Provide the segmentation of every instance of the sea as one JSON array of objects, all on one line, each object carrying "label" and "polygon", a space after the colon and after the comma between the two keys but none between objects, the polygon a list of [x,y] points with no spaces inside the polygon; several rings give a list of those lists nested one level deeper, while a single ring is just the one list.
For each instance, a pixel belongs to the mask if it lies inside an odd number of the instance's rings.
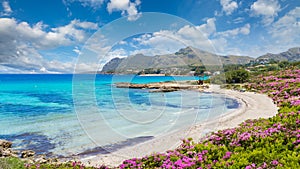
[{"label": "sea", "polygon": [[0,78],[0,139],[5,139],[13,142],[13,148],[20,150],[33,150],[38,154],[44,154],[48,156],[68,157],[97,151],[97,153],[109,153],[123,147],[134,145],[195,124],[200,124],[218,117],[239,108],[239,103],[234,99],[225,97],[224,95],[212,93],[186,90],[165,93],[153,92],[149,89],[138,89],[116,88],[115,84],[120,82],[143,83],[190,80],[198,81],[199,77],[189,76],[142,76],[132,75],[70,74],[3,74]]}]

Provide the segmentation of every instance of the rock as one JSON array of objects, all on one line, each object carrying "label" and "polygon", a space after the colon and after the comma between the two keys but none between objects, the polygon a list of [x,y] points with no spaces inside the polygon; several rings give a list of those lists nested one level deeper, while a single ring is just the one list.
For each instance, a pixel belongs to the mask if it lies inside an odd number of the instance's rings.
[{"label": "rock", "polygon": [[24,150],[26,151],[22,151],[21,154],[21,158],[26,158],[33,157],[35,154],[36,153],[32,150]]},{"label": "rock", "polygon": [[47,163],[48,161],[45,156],[46,155],[40,155],[34,159],[35,162],[41,164]]},{"label": "rock", "polygon": [[7,149],[7,148],[11,148],[12,144],[12,142],[5,140],[0,140],[0,148]]},{"label": "rock", "polygon": [[10,150],[8,149],[4,150],[2,150],[2,156],[4,157],[8,157],[12,156],[12,154]]},{"label": "rock", "polygon": [[5,140],[0,140],[0,157],[18,157],[17,153],[18,155],[18,152],[16,151],[11,149],[12,145],[12,142]]},{"label": "rock", "polygon": [[13,150],[10,148],[6,149],[0,148],[0,157],[18,157],[18,151]]},{"label": "rock", "polygon": [[173,92],[179,90],[177,89],[173,89],[169,88],[171,89],[154,89],[149,91],[150,93],[163,92]]},{"label": "rock", "polygon": [[19,154],[18,156],[19,152],[19,151],[11,149],[11,156],[14,157],[19,157]]},{"label": "rock", "polygon": [[121,88],[128,88],[147,89],[153,89],[148,92],[171,92],[179,90],[198,90],[199,88],[203,89],[208,88],[210,87],[208,85],[204,85],[198,86],[200,85],[195,85],[189,84],[188,80],[183,82],[178,83],[170,82],[163,82],[155,83],[143,84],[125,83],[115,83],[116,87]]},{"label": "rock", "polygon": [[60,163],[61,162],[57,159],[59,158],[49,158],[47,161],[47,163],[56,164]]}]

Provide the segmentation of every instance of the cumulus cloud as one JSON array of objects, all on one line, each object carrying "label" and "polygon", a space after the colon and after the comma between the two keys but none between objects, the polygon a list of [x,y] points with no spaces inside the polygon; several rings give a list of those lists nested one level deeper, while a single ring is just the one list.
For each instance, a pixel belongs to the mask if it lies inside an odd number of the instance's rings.
[{"label": "cumulus cloud", "polygon": [[[129,1],[131,0],[109,0],[107,4],[107,10],[110,14],[111,13],[115,11],[121,11],[122,16],[128,16],[128,20],[131,21],[133,21],[137,19],[141,16],[141,12],[138,11],[138,7],[141,3],[141,0]],[[63,0],[63,2],[66,6],[70,16],[72,13],[68,6],[69,6],[70,3],[79,2],[82,6],[86,7],[90,7],[96,10],[96,9],[100,9],[101,5],[106,1],[103,0]]]},{"label": "cumulus cloud", "polygon": [[195,27],[200,31],[207,37],[208,37],[214,33],[216,32],[216,27],[215,23],[216,19],[214,18],[208,18],[206,22],[206,24],[203,24]]},{"label": "cumulus cloud", "polygon": [[233,13],[235,9],[236,10],[238,7],[238,5],[236,1],[230,0],[220,0],[220,3],[222,7],[222,10],[226,13],[224,14],[229,15]]},{"label": "cumulus cloud", "polygon": [[114,11],[120,11],[122,12],[122,16],[127,16],[128,14],[128,20],[131,21],[138,19],[140,17],[141,13],[137,11],[139,10],[137,8],[141,3],[141,1],[139,0],[135,0],[135,2],[131,2],[130,0],[110,0],[110,1],[107,5],[107,9],[109,13],[112,13]]},{"label": "cumulus cloud", "polygon": [[[145,34],[137,38],[132,39],[137,42],[133,47],[137,49],[132,51],[131,50],[130,55],[134,54],[141,53],[148,55],[155,55],[160,54],[173,53],[186,46],[191,46],[207,51],[215,53],[223,54],[227,54],[233,52],[241,53],[238,49],[238,47],[229,47],[230,43],[229,39],[238,39],[242,35],[246,35],[250,34],[251,30],[251,25],[247,23],[244,26],[221,32],[217,32],[216,26],[215,21],[216,23],[216,18],[207,18],[206,23],[196,26],[192,26],[188,25],[184,26],[177,30],[172,31],[170,30],[163,30],[156,32],[152,34]],[[135,46],[137,44],[140,46]]]},{"label": "cumulus cloud", "polygon": [[4,12],[3,11],[2,15],[7,16],[11,15],[12,11],[13,12],[10,6],[8,1],[4,1],[3,0],[2,5]]},{"label": "cumulus cloud", "polygon": [[78,20],[73,20],[70,24],[63,26],[55,28],[51,28],[49,32],[48,32],[43,29],[48,27],[41,22],[35,24],[31,26],[26,22],[18,22],[12,18],[0,18],[0,27],[1,31],[0,34],[2,41],[1,43],[23,42],[37,49],[45,49],[54,48],[60,46],[65,46],[69,45],[73,43],[84,42],[88,36],[84,29],[92,29],[94,30],[98,28],[97,24],[92,23],[88,22],[81,22]]},{"label": "cumulus cloud", "polygon": [[284,45],[289,45],[291,48],[294,44],[295,46],[300,44],[300,7],[296,7],[280,18],[275,22],[274,22],[269,30],[269,32],[271,35],[276,41],[276,43]]},{"label": "cumulus cloud", "polygon": [[155,32],[152,34],[146,34],[142,35],[139,37],[133,39],[138,43],[136,44],[141,45],[147,47],[145,48],[138,46],[136,47],[137,49],[131,52],[130,51],[130,55],[138,54],[141,53],[150,56],[172,53],[176,52],[179,48],[181,48],[185,46],[183,40],[176,36],[175,32],[170,31],[166,30],[161,30],[163,31]]},{"label": "cumulus cloud", "polygon": [[98,28],[97,24],[92,23],[88,22],[82,22],[78,20],[73,20],[68,24],[64,26],[54,28],[50,28],[46,25],[41,22],[31,25],[26,22],[19,22],[12,18],[0,18],[0,64],[3,66],[10,67],[16,69],[18,68],[22,70],[33,70],[37,72],[62,72],[71,70],[74,63],[60,63],[59,61],[47,60],[40,54],[40,50],[48,50],[63,46],[69,46],[84,42],[90,35],[85,30],[94,30]]},{"label": "cumulus cloud", "polygon": [[176,30],[163,30],[149,34],[145,34],[135,38],[132,40],[136,43],[127,43],[132,48],[136,48],[133,50],[128,54],[131,55],[141,53],[152,56],[160,54],[173,53],[186,46],[192,46],[206,51],[215,52],[212,42],[208,38],[213,37],[216,32],[215,18],[208,18],[204,24],[196,26],[186,25]]},{"label": "cumulus cloud", "polygon": [[229,30],[222,32],[218,32],[217,34],[218,36],[229,37],[234,37],[240,34],[244,35],[248,35],[250,32],[250,28],[251,28],[250,24],[245,24],[243,27],[237,28],[230,30]]},{"label": "cumulus cloud", "polygon": [[258,0],[252,4],[250,8],[251,12],[252,15],[257,16],[262,16],[263,20],[262,21],[264,25],[270,25],[274,20],[274,19],[278,14],[278,13],[281,9],[280,5],[277,0]]}]

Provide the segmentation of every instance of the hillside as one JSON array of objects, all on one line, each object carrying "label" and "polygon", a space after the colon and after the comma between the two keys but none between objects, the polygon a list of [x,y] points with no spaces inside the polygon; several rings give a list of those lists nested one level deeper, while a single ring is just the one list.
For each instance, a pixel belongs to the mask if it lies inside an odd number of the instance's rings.
[{"label": "hillside", "polygon": [[300,47],[294,47],[296,48],[291,48],[284,52],[277,54],[268,53],[264,55],[257,58],[256,60],[269,59],[269,60],[272,59],[276,61],[289,61],[291,62],[296,61],[300,61]]},{"label": "hillside", "polygon": [[150,69],[148,68],[157,69],[164,69],[166,73],[174,73],[174,71],[178,71],[182,73],[186,73],[190,71],[190,66],[216,65],[229,64],[245,64],[250,62],[253,58],[246,56],[236,56],[232,55],[226,56],[219,56],[215,54],[190,47],[185,48],[181,49],[177,52],[170,54],[151,56],[146,56],[142,54],[138,54],[124,58],[115,58],[111,60],[106,64],[104,66],[101,72],[104,73],[136,73],[145,69]]}]

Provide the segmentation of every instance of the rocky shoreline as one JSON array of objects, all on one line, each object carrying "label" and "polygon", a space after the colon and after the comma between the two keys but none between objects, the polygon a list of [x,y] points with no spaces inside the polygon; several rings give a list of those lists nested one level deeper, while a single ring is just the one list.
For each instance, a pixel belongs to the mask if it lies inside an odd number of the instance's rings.
[{"label": "rocky shoreline", "polygon": [[165,82],[151,83],[145,84],[127,83],[117,83],[114,85],[118,88],[124,88],[143,89],[150,89],[149,92],[171,92],[181,90],[202,90],[210,88],[208,84],[199,85],[198,86],[197,81],[175,81],[171,81],[169,82]]},{"label": "rocky shoreline", "polygon": [[11,157],[18,158],[27,163],[33,163],[46,164],[44,163],[53,164],[61,164],[61,162],[57,159],[59,158],[48,158],[44,155],[36,155],[36,153],[32,150],[27,150],[19,151],[12,148],[13,143],[10,141],[4,140],[0,140],[0,158],[9,158]]}]

